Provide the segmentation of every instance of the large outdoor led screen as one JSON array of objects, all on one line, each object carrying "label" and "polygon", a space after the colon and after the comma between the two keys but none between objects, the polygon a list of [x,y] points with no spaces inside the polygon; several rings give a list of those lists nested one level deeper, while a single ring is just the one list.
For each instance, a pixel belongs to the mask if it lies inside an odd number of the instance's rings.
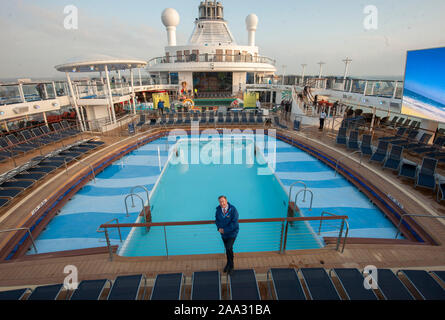
[{"label": "large outdoor led screen", "polygon": [[410,115],[422,118],[445,122],[445,47],[421,50],[409,51],[407,53],[405,76],[403,98],[402,105],[402,113],[406,115]]}]

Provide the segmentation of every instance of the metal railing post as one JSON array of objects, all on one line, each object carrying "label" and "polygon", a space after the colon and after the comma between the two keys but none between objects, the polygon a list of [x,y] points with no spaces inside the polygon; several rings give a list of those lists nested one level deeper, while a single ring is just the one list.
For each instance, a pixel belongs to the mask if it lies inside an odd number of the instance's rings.
[{"label": "metal railing post", "polygon": [[7,232],[18,231],[22,230],[26,230],[29,235],[29,236],[31,240],[32,245],[34,249],[35,253],[38,253],[35,243],[34,238],[33,239],[32,234],[29,228],[23,227],[19,228],[10,229],[0,230],[0,233]]},{"label": "metal railing post", "polygon": [[288,231],[288,227],[289,223],[286,219],[286,222],[284,236],[283,246],[281,252],[281,253],[285,253],[287,241]]},{"label": "metal railing post", "polygon": [[107,228],[104,228],[104,232],[106,239],[107,247],[109,252],[110,260],[111,261],[113,261],[113,254],[110,241]]},{"label": "metal railing post", "polygon": [[342,220],[341,227],[340,226],[339,237],[338,235],[336,250],[338,251],[340,244],[341,237],[343,232],[344,224],[344,220]]},{"label": "metal railing post", "polygon": [[169,256],[168,253],[168,246],[167,241],[166,230],[166,226],[164,226],[164,235],[165,245],[167,258],[167,260]]}]

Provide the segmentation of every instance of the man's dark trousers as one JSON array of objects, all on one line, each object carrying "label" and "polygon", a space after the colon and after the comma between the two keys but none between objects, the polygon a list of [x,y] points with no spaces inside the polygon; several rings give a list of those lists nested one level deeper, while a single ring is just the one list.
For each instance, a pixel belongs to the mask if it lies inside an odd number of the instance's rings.
[{"label": "man's dark trousers", "polygon": [[234,267],[234,262],[233,245],[236,239],[237,238],[232,238],[226,239],[222,238],[226,250],[227,262],[227,266],[231,269],[235,268]]}]

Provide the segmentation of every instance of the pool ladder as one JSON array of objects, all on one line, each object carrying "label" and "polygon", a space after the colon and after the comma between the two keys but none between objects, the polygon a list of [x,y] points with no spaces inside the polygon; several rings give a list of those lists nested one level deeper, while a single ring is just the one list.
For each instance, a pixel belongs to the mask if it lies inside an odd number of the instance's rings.
[{"label": "pool ladder", "polygon": [[291,196],[292,192],[292,188],[297,184],[301,184],[305,187],[304,188],[298,191],[295,196],[294,201],[294,205],[293,209],[295,212],[296,208],[297,198],[301,192],[304,192],[303,197],[303,201],[301,202],[305,202],[306,200],[306,194],[308,191],[311,195],[311,198],[309,210],[310,211],[312,210],[313,196],[313,192],[309,189],[308,189],[306,184],[302,181],[297,181],[293,183],[292,183],[290,187],[289,192],[288,204],[290,205]]},{"label": "pool ladder", "polygon": [[[134,197],[140,198],[142,206],[142,210],[144,217],[144,223],[152,222],[151,221],[151,208],[149,198],[149,192],[147,188],[143,186],[139,185],[134,187],[130,190],[130,193],[126,196],[124,201],[125,203],[126,213],[126,217],[129,217],[129,213],[127,199],[131,197],[131,208],[135,208]],[[147,200],[147,206],[145,206],[144,201],[140,195],[134,193],[134,190],[138,189],[139,188],[140,188],[144,190],[146,194]],[[147,209],[148,207],[149,219],[147,219]],[[147,227],[146,230],[149,231],[149,227]]]}]

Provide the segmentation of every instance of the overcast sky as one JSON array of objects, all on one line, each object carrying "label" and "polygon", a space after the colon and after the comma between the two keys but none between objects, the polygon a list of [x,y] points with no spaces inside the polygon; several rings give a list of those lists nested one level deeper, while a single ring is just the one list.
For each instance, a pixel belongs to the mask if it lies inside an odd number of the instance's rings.
[{"label": "overcast sky", "polygon": [[[278,73],[282,72],[282,65],[286,65],[285,73],[301,74],[301,63],[307,63],[306,74],[318,74],[318,61],[326,62],[323,75],[343,75],[344,64],[340,61],[347,56],[353,59],[349,73],[354,76],[404,76],[406,50],[445,46],[445,0],[365,0],[275,0],[221,0],[225,8],[225,17],[238,44],[247,44],[245,17],[252,12],[258,15],[259,21],[256,39],[261,54],[277,59]],[[129,0],[125,1],[105,0],[37,0],[1,1],[0,22],[0,78],[33,77],[31,78],[62,76],[53,67],[73,58],[97,54],[148,59],[163,55],[163,48],[167,43],[166,32],[160,18],[163,9],[170,6],[179,12],[181,21],[178,27],[178,44],[185,44],[190,36],[198,13],[199,0]],[[68,30],[64,29],[64,8],[68,5],[75,5],[78,9],[78,30]],[[369,14],[363,12],[367,5],[374,5],[378,10],[377,30],[366,30],[363,23]]]}]

